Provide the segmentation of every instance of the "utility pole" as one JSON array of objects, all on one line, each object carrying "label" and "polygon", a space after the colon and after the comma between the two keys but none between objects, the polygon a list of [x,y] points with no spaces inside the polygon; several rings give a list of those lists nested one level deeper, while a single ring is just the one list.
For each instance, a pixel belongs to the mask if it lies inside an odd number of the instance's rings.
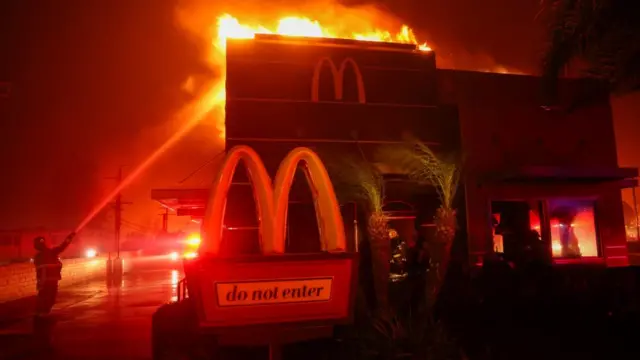
[{"label": "utility pole", "polygon": [[169,211],[169,209],[165,207],[163,210],[165,211],[159,215],[163,216],[162,217],[162,232],[165,234],[169,233],[168,232],[168,218],[170,214]]},{"label": "utility pole", "polygon": [[[123,202],[121,193],[118,193],[115,199],[114,208],[115,217],[114,230],[114,248],[116,252],[116,256],[115,259],[111,259],[111,255],[109,252],[109,258],[107,262],[107,278],[110,279],[113,284],[117,284],[121,283],[123,274],[123,261],[120,257],[121,231],[122,225],[122,206],[125,205],[131,204],[131,202]],[[119,185],[123,179],[123,166],[119,167],[117,178],[108,178],[116,180]]]},{"label": "utility pole", "polygon": [[165,213],[161,215],[163,216],[162,221],[162,229],[164,233],[168,233],[168,220],[169,210],[167,209],[165,209]]},{"label": "utility pole", "polygon": [[[121,257],[120,256],[121,235],[122,223],[122,219],[123,205],[131,205],[133,202],[126,202],[122,201],[122,194],[118,193],[115,199],[114,207],[115,217],[115,235],[114,237],[115,247],[117,254],[117,258]],[[120,166],[117,177],[111,179],[115,179],[119,185],[123,180],[123,170],[124,166]]]},{"label": "utility pole", "polygon": [[[118,193],[115,200],[115,230],[114,235],[115,247],[117,255],[116,254],[116,259],[120,259],[120,240],[122,220],[122,198],[121,193]],[[122,165],[118,171],[118,175],[117,180],[118,184],[122,182]]]}]

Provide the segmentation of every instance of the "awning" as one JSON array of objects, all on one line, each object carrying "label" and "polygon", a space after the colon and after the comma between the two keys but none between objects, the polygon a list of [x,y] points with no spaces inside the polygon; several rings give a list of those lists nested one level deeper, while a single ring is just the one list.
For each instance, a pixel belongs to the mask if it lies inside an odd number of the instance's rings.
[{"label": "awning", "polygon": [[166,207],[179,213],[197,209],[204,209],[209,195],[209,189],[151,189],[151,198]]},{"label": "awning", "polygon": [[485,182],[524,182],[580,183],[589,183],[620,182],[622,187],[633,187],[637,185],[638,169],[634,168],[604,167],[552,167],[533,166],[509,169],[503,169],[485,172],[481,179]]}]

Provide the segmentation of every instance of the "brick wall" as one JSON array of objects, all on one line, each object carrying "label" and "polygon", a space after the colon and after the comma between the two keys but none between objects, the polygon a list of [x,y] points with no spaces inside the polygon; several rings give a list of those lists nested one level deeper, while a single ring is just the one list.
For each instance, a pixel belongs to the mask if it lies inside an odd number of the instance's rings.
[{"label": "brick wall", "polygon": [[[29,262],[4,266],[0,266],[0,303],[6,302],[36,295],[36,286],[35,269],[33,264]],[[60,283],[60,288],[79,283],[101,276],[105,276],[106,272],[106,264],[107,256],[90,259],[83,258],[73,259],[63,259],[62,279]],[[133,253],[122,253],[121,257],[128,260],[136,255]],[[128,269],[128,263],[125,259],[125,273]]]}]

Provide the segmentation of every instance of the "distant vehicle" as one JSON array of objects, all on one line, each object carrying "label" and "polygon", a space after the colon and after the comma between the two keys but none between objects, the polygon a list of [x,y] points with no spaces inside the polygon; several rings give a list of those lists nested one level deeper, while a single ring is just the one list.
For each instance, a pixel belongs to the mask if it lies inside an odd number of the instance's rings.
[{"label": "distant vehicle", "polygon": [[174,233],[172,234],[162,234],[157,236],[153,244],[147,245],[143,250],[145,254],[155,256],[167,256],[174,261],[178,261],[184,258],[188,258],[189,259],[197,257],[197,253],[200,242],[200,233],[194,233],[187,235],[183,233]]}]

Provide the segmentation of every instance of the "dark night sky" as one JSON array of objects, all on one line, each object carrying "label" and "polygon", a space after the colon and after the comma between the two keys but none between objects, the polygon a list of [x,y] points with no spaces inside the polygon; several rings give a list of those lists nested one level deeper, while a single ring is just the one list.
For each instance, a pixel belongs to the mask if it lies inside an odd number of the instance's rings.
[{"label": "dark night sky", "polygon": [[[169,0],[2,0],[0,4],[0,78],[14,81],[15,87],[10,106],[0,128],[0,198],[2,202],[0,229],[43,225],[52,228],[72,228],[114,183],[104,177],[114,176],[119,165],[135,165],[156,148],[178,126],[171,116],[190,99],[179,89],[189,74],[203,72],[197,46],[176,26],[175,15],[176,2]],[[540,0],[387,0],[384,6],[414,28],[434,45],[438,54],[457,67],[468,68],[498,64],[528,72],[536,72],[542,44],[541,26],[533,21]],[[126,216],[138,223],[150,227],[158,221],[156,206],[149,200],[149,189],[154,186],[172,186],[218,151],[211,124],[203,124],[201,130],[194,132],[123,194],[135,203]],[[634,162],[633,156],[626,155],[625,162]],[[360,4],[364,2],[344,1],[349,4]],[[616,111],[621,119],[625,111]]]}]

